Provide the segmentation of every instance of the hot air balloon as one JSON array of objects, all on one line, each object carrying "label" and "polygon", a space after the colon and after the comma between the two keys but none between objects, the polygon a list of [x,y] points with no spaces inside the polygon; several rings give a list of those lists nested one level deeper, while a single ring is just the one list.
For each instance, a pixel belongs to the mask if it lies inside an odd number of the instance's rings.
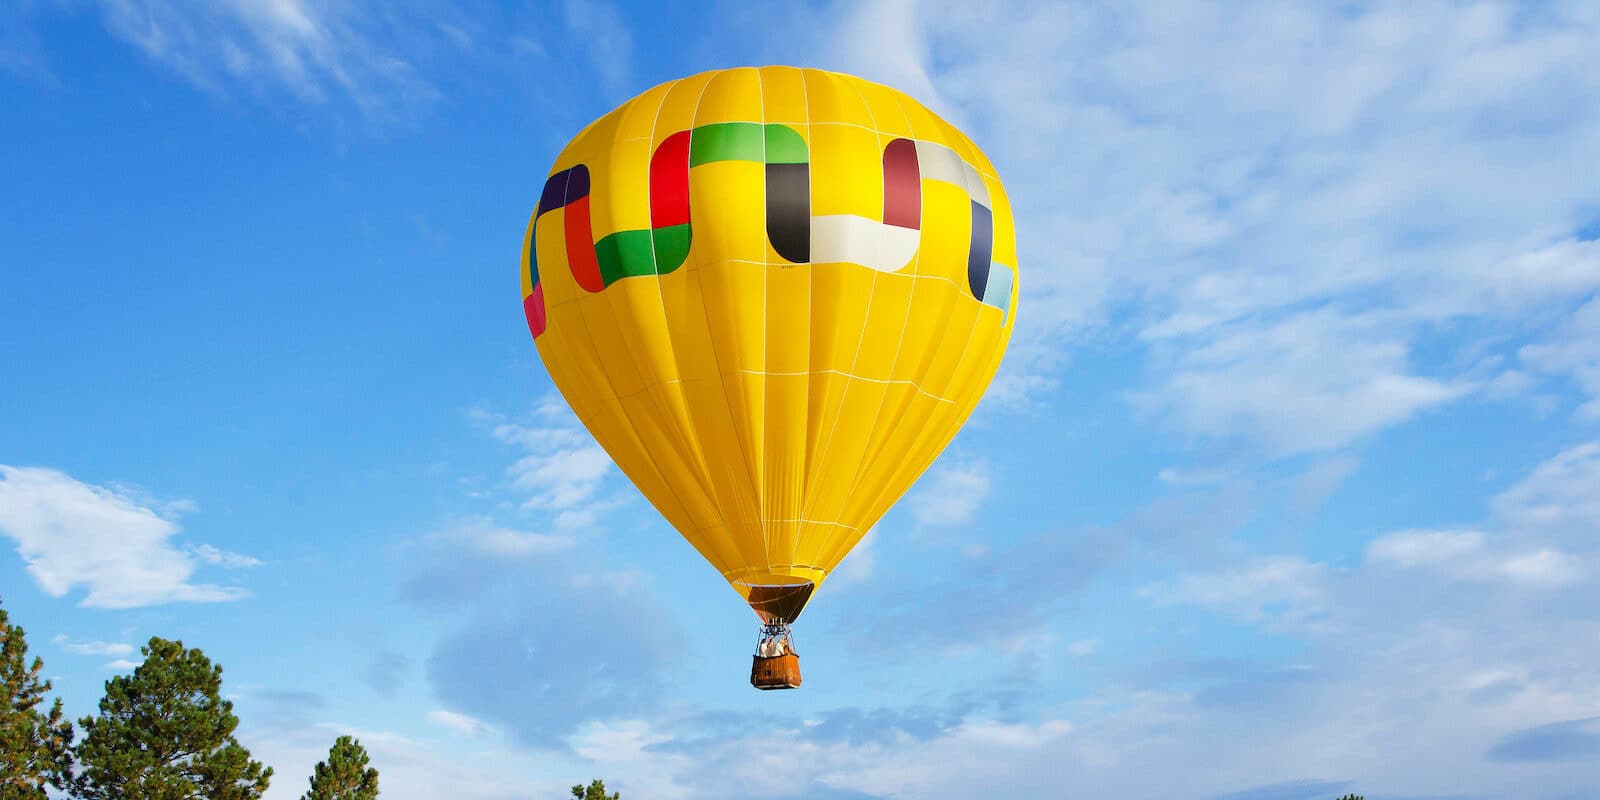
[{"label": "hot air balloon", "polygon": [[590,124],[557,157],[527,229],[522,254],[522,302],[532,337],[556,387],[600,445],[662,515],[748,603],[762,622],[751,680],[760,688],[794,688],[801,682],[789,627],[845,556],[937,457],[968,418],[998,368],[1014,325],[1018,285],[1012,209],[991,163],[968,137],[906,94],[850,75],[807,68],[763,67],[711,71],[657,85]]}]

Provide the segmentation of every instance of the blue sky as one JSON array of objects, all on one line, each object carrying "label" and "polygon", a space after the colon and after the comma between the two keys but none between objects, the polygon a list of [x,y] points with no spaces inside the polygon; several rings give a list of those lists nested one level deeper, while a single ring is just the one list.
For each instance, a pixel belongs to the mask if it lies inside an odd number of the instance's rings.
[{"label": "blue sky", "polygon": [[[1578,798],[1600,779],[1600,157],[1600,8],[1591,3],[1217,4],[904,3],[548,5],[23,0],[0,16],[0,591],[74,714],[86,713],[150,635],[184,639],[223,663],[248,747],[278,770],[270,798],[294,798],[335,735],[355,732],[373,752],[388,798],[540,798],[597,775],[630,798],[967,798],[1008,787],[1040,797],[1197,798]],[[970,425],[821,593],[798,629],[806,688],[759,694],[745,685],[754,618],[607,461],[555,396],[519,312],[517,249],[553,156],[583,124],[651,85],[711,67],[782,62],[848,71],[901,88],[948,117],[986,148],[1016,206],[1023,293],[1008,361]]]}]

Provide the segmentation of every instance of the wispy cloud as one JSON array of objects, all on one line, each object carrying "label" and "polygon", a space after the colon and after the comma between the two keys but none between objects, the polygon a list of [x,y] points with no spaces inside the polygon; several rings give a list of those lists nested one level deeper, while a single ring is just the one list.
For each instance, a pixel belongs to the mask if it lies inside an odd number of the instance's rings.
[{"label": "wispy cloud", "polygon": [[55,636],[53,641],[61,647],[66,652],[77,655],[123,656],[131,654],[136,650],[133,645],[126,643],[95,641],[78,641],[63,634]]},{"label": "wispy cloud", "polygon": [[1508,581],[1534,586],[1561,586],[1581,580],[1585,571],[1578,558],[1559,550],[1547,547],[1525,550],[1490,549],[1488,536],[1480,531],[1446,531],[1398,531],[1375,539],[1367,547],[1366,555],[1368,562],[1408,569],[1433,569],[1460,580],[1477,581]]},{"label": "wispy cloud", "polygon": [[[566,737],[587,722],[646,712],[663,701],[659,667],[672,658],[674,628],[645,583],[612,575],[575,574],[565,568],[524,571],[514,587],[508,586],[476,605],[466,623],[439,641],[425,663],[425,673],[437,697],[449,707],[445,710],[503,728],[521,743],[541,748],[563,749]],[[604,630],[611,645],[596,647],[595,632]]]},{"label": "wispy cloud", "polygon": [[[1462,347],[1511,346],[1600,287],[1596,244],[1574,234],[1600,200],[1595,184],[1569,167],[1600,146],[1600,60],[1595,19],[1578,5],[1552,5],[1535,14],[1498,2],[1462,9],[1436,2],[1351,10],[1329,6],[1262,8],[1215,2],[1131,4],[907,3],[887,1],[850,5],[804,46],[822,47],[832,65],[895,84],[934,104],[985,147],[1010,189],[1019,220],[1023,296],[1017,332],[996,390],[1003,395],[1036,395],[1060,378],[1074,351],[1136,336],[1148,380],[1138,402],[1186,434],[1254,441],[1264,457],[1341,448],[1489,385],[1453,362],[1416,364],[1412,355],[1447,325]],[[1547,348],[1524,352],[1536,368],[1573,373],[1588,385],[1591,362],[1580,320]]]},{"label": "wispy cloud", "polygon": [[43,41],[37,29],[36,17],[38,13],[36,5],[28,0],[10,4],[4,14],[0,14],[0,71],[8,72],[15,76],[50,84],[54,82],[47,63]]},{"label": "wispy cloud", "polygon": [[[555,796],[563,794],[574,781],[529,768],[527,761],[501,748],[481,747],[465,750],[450,747],[451,735],[425,738],[335,721],[320,720],[269,727],[258,726],[241,731],[240,737],[250,742],[252,751],[258,758],[284,769],[293,764],[308,772],[318,761],[327,759],[329,745],[340,735],[353,735],[359,740],[382,775],[384,797],[411,798],[458,798],[462,800],[503,800],[508,797]],[[268,798],[291,800],[303,790],[303,780],[296,785],[287,780],[270,790]],[[251,715],[248,709],[240,714],[248,727],[259,715]]]},{"label": "wispy cloud", "polygon": [[1210,800],[1319,800],[1326,797],[1331,797],[1349,785],[1350,781],[1328,781],[1309,779],[1302,779],[1287,782],[1257,786],[1242,790],[1213,796]]},{"label": "wispy cloud", "polygon": [[84,484],[58,471],[40,468],[0,466],[0,532],[14,540],[30,574],[45,593],[58,598],[79,587],[87,590],[79,605],[88,607],[127,608],[175,602],[215,602],[241,599],[248,593],[242,588],[189,582],[198,567],[196,558],[173,546],[169,540],[181,531],[175,520],[160,515],[145,502],[126,490]]},{"label": "wispy cloud", "polygon": [[1384,321],[1320,309],[1280,320],[1227,323],[1208,328],[1201,341],[1160,344],[1158,351],[1171,353],[1170,365],[1157,355],[1158,370],[1165,375],[1158,389],[1139,397],[1152,410],[1170,412],[1181,427],[1192,433],[1215,437],[1243,437],[1275,456],[1336,448],[1466,394],[1470,385],[1413,374],[1408,363],[1408,346]]},{"label": "wispy cloud", "polygon": [[432,710],[426,716],[429,722],[453,733],[466,736],[478,736],[497,732],[496,728],[470,716],[446,710]]},{"label": "wispy cloud", "polygon": [[[98,0],[108,29],[152,59],[206,90],[229,95],[236,87],[254,91],[286,91],[302,102],[319,103],[343,98],[368,111],[387,111],[408,103],[432,101],[439,93],[400,52],[385,43],[388,26],[407,23],[403,16],[359,3],[309,3],[298,0],[227,0],[218,3],[189,0]],[[430,26],[415,24],[413,28],[426,31]]]},{"label": "wispy cloud", "polygon": [[1566,323],[1543,341],[1525,346],[1518,352],[1518,356],[1534,369],[1559,375],[1569,375],[1590,398],[1579,407],[1579,413],[1586,418],[1600,419],[1600,296],[1578,309]]},{"label": "wispy cloud", "polygon": [[191,548],[192,554],[202,562],[209,565],[215,565],[230,569],[236,569],[260,567],[265,563],[259,559],[229,551],[225,551],[208,544],[202,544]]},{"label": "wispy cloud", "polygon": [[927,526],[960,526],[972,523],[990,492],[991,478],[988,463],[982,460],[971,460],[966,462],[941,463],[919,482],[917,487],[905,501],[918,523]]},{"label": "wispy cloud", "polygon": [[565,0],[562,5],[565,25],[573,38],[580,45],[575,49],[586,56],[590,66],[600,76],[600,84],[610,93],[624,95],[616,97],[619,102],[630,91],[629,80],[633,57],[633,37],[629,25],[625,23],[622,11],[608,0]]},{"label": "wispy cloud", "polygon": [[1171,583],[1146,585],[1138,591],[1141,596],[1159,603],[1176,603],[1197,605],[1231,613],[1253,622],[1302,624],[1322,612],[1326,594],[1325,579],[1326,567],[1297,556],[1276,556],[1256,559],[1237,567],[1213,573],[1186,575]]},{"label": "wispy cloud", "polygon": [[1600,483],[1600,441],[1591,441],[1571,447],[1537,466],[1529,475],[1494,499],[1493,506],[1496,515],[1510,531],[1540,537],[1545,541],[1575,548],[1594,548],[1594,531],[1600,530],[1600,494],[1594,490]]},{"label": "wispy cloud", "polygon": [[595,496],[613,467],[611,459],[582,426],[563,401],[551,399],[538,406],[530,423],[514,422],[499,414],[476,409],[468,413],[470,418],[489,429],[495,438],[524,452],[507,470],[513,489],[523,494],[521,509],[555,512],[555,520],[560,528],[571,529],[592,524],[595,511],[606,504],[595,502]]},{"label": "wispy cloud", "polygon": [[467,520],[436,531],[410,544],[409,549],[416,554],[417,570],[405,581],[404,592],[409,599],[429,606],[454,607],[466,604],[511,575],[541,565],[553,555],[569,550],[575,544],[571,537],[507,529],[483,520]]},{"label": "wispy cloud", "polygon": [[[935,574],[917,581],[870,585],[855,601],[875,610],[865,625],[853,625],[847,634],[863,652],[903,653],[906,647],[929,647],[930,654],[966,652],[976,648],[1012,648],[1038,634],[1047,619],[1079,593],[1106,568],[1124,558],[1128,547],[1113,531],[1090,529],[1076,532],[1051,532],[1027,538],[1010,546],[966,554],[958,572]],[[939,620],[937,625],[918,624],[923,620]]]},{"label": "wispy cloud", "polygon": [[[605,720],[653,709],[662,701],[659,665],[672,659],[674,627],[646,577],[635,573],[591,570],[574,537],[510,530],[477,519],[446,527],[404,547],[411,572],[403,582],[403,595],[421,611],[451,617],[450,628],[420,662],[423,676],[444,708],[429,716],[431,722],[470,736],[499,731],[524,746],[561,750],[565,737],[587,721]],[[613,646],[596,646],[595,632],[602,629]],[[541,436],[518,428],[515,436]]]}]

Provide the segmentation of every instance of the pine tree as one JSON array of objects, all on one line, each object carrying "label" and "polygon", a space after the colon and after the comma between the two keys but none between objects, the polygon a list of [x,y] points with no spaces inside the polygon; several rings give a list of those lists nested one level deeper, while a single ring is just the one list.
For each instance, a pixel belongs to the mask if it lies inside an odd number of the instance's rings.
[{"label": "pine tree", "polygon": [[75,785],[82,800],[258,800],[267,788],[273,770],[254,760],[232,735],[238,723],[231,703],[220,696],[221,670],[198,649],[185,648],[181,642],[152,638],[142,650],[146,660],[129,676],[117,676],[106,682],[106,693],[99,704],[99,716],[80,719],[84,736],[74,752],[83,771]]},{"label": "pine tree", "polygon": [[607,795],[603,781],[595,778],[587,788],[582,785],[574,785],[571,789],[571,796],[577,800],[620,800],[620,791]]},{"label": "pine tree", "polygon": [[300,800],[375,800],[379,794],[379,774],[376,769],[368,767],[369,760],[368,753],[357,740],[349,736],[340,736],[331,748],[328,761],[318,763],[310,780],[310,789]]},{"label": "pine tree", "polygon": [[1339,800],[1366,800],[1363,796],[1352,794],[1348,794],[1338,799]]},{"label": "pine tree", "polygon": [[74,734],[70,721],[63,719],[61,701],[57,698],[47,712],[41,708],[45,693],[52,689],[51,681],[40,679],[42,659],[35,657],[29,665],[24,629],[10,624],[7,612],[0,608],[0,796],[9,800],[46,800],[46,786],[61,788],[70,780],[70,746]]}]

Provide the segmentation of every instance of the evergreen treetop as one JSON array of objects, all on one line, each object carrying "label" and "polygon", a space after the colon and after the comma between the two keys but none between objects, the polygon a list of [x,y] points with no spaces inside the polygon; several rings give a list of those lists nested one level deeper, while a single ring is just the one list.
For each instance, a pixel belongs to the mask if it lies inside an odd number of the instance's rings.
[{"label": "evergreen treetop", "polygon": [[181,642],[152,637],[142,651],[146,660],[130,674],[109,679],[97,716],[79,720],[85,736],[75,751],[82,772],[75,785],[82,800],[259,800],[269,783],[273,771],[256,760],[232,735],[238,724],[231,702],[221,698],[221,667],[213,664],[198,648],[186,648]]},{"label": "evergreen treetop", "polygon": [[378,782],[379,774],[377,770],[368,766],[369,760],[367,752],[359,741],[350,736],[340,736],[332,746],[328,760],[317,764],[310,782],[310,790],[302,796],[302,800],[376,800],[379,794]]},{"label": "evergreen treetop", "polygon": [[582,784],[571,786],[571,796],[576,800],[620,800],[620,792],[613,793],[608,795],[603,781],[595,779],[586,788]]},{"label": "evergreen treetop", "polygon": [[24,629],[10,623],[8,613],[0,607],[0,797],[21,800],[46,800],[46,787],[63,788],[71,779],[70,748],[73,736],[72,724],[64,718],[59,697],[46,711],[43,707],[46,693],[53,687],[50,681],[41,679],[43,660],[36,656],[29,662]]}]

